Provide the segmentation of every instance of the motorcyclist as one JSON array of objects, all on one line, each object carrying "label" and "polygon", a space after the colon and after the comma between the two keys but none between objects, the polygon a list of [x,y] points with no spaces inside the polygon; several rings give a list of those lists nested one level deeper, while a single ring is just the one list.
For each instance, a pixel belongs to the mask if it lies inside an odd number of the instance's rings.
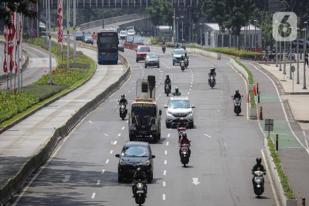
[{"label": "motorcyclist", "polygon": [[233,100],[240,99],[241,99],[241,95],[239,91],[240,90],[236,90],[234,95]]},{"label": "motorcyclist", "polygon": [[140,167],[138,167],[134,173],[133,175],[133,179],[132,184],[133,182],[132,189],[133,195],[135,195],[136,191],[136,185],[138,182],[142,182],[144,184],[144,188],[146,195],[147,193],[147,184],[146,186],[147,180],[147,176],[144,170]]},{"label": "motorcyclist", "polygon": [[162,43],[162,51],[165,52],[166,48],[166,44],[164,40]]},{"label": "motorcyclist", "polygon": [[174,91],[173,96],[181,96],[181,94],[177,86],[175,89],[175,93]]},{"label": "motorcyclist", "polygon": [[191,143],[190,145],[191,142],[187,136],[186,132],[182,132],[180,136],[179,143],[180,148],[179,151],[180,156],[181,154],[181,148],[183,145],[187,145],[188,147],[188,156],[190,157],[191,152],[190,147]]},{"label": "motorcyclist", "polygon": [[165,82],[164,80],[165,86],[167,84],[171,85],[171,80],[169,76],[170,75],[166,75]]},{"label": "motorcyclist", "polygon": [[187,68],[189,64],[189,58],[187,54],[188,53],[185,53],[184,57],[184,61]]},{"label": "motorcyclist", "polygon": [[[265,172],[264,173],[264,175],[266,171],[263,165],[262,164],[262,159],[259,157],[256,158],[256,164],[253,166],[252,171],[253,176],[254,174],[254,172],[259,171]],[[252,181],[253,185],[255,185],[254,177],[254,175]]]},{"label": "motorcyclist", "polygon": [[119,105],[123,105],[122,104],[126,106],[128,103],[127,99],[126,99],[124,94],[122,95],[121,96],[121,97],[119,101]]}]

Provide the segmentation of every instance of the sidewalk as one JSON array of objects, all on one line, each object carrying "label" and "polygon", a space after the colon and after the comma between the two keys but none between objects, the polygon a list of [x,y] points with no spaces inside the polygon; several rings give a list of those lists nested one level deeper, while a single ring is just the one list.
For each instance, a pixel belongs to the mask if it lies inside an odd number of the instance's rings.
[{"label": "sidewalk", "polygon": [[[288,177],[289,182],[295,193],[296,198],[300,199],[305,197],[309,201],[309,155],[306,150],[308,147],[309,137],[308,124],[299,125],[299,119],[309,119],[309,107],[307,107],[309,98],[309,93],[307,94],[303,93],[301,85],[295,86],[293,94],[292,87],[288,87],[293,82],[286,77],[286,81],[280,81],[283,79],[283,75],[275,65],[259,65],[256,68],[250,61],[244,61],[244,62],[252,72],[254,77],[254,80],[259,83],[259,87],[261,94],[260,98],[261,102],[258,107],[263,106],[263,119],[274,119],[274,131],[270,133],[273,138],[277,133],[279,136],[279,154],[282,164],[283,169]],[[279,97],[275,87],[268,77],[271,77],[280,91],[281,100]],[[287,113],[286,116],[282,107],[283,105]],[[293,133],[290,129],[290,125],[293,130]],[[288,121],[285,119],[287,114]],[[262,121],[262,125],[264,125],[264,121]],[[288,74],[289,70],[287,69]]]},{"label": "sidewalk", "polygon": [[[5,186],[10,178],[14,178],[31,158],[39,153],[48,144],[56,129],[61,127],[70,122],[72,117],[84,106],[92,100],[96,98],[109,88],[113,84],[119,81],[119,78],[123,76],[127,70],[121,65],[117,65],[101,66],[99,65],[92,79],[77,89],[37,112],[10,129],[0,135],[0,188],[1,190]],[[92,58],[96,61],[96,53],[97,52],[85,49],[78,49],[86,55]],[[0,204],[2,198],[0,190]],[[62,136],[61,130],[58,135]]]}]

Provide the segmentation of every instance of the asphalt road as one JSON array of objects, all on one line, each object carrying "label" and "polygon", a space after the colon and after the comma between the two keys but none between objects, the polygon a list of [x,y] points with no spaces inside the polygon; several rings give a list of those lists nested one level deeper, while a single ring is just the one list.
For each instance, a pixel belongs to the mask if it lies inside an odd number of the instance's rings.
[{"label": "asphalt road", "polygon": [[[148,195],[145,205],[152,205],[205,206],[223,206],[227,205],[242,206],[275,205],[270,185],[266,177],[264,198],[256,199],[251,182],[251,168],[255,161],[256,156],[261,156],[260,151],[263,147],[263,137],[256,122],[246,120],[246,107],[244,102],[242,106],[244,116],[234,116],[231,96],[237,88],[244,94],[245,83],[238,74],[233,71],[226,60],[219,61],[199,56],[190,56],[190,65],[188,70],[181,72],[179,66],[173,67],[170,51],[163,55],[159,49],[152,49],[161,54],[161,69],[151,68],[144,69],[144,63],[135,63],[135,54],[129,50],[125,52],[132,66],[132,75],[122,88],[109,98],[78,125],[70,135],[62,144],[46,166],[36,175],[15,204],[22,206],[68,205],[104,205],[108,206],[135,205],[130,184],[118,184],[117,179],[117,170],[118,158],[114,157],[128,140],[127,121],[121,121],[118,115],[117,101],[121,94],[126,94],[129,100],[133,100],[135,96],[136,81],[149,74],[155,74],[157,79],[157,101],[163,111],[162,122],[162,142],[151,145],[153,153],[157,156],[154,162],[154,182],[148,186]],[[164,106],[168,99],[163,92],[163,81],[166,74],[170,75],[173,88],[177,85],[182,93],[189,96],[192,103],[196,106],[194,115],[196,128],[188,131],[188,135],[192,141],[192,154],[188,168],[183,168],[178,157],[177,131],[172,129],[166,129],[164,124],[165,116]],[[213,90],[208,87],[207,80],[209,70],[215,64],[217,68],[217,85]]]}]

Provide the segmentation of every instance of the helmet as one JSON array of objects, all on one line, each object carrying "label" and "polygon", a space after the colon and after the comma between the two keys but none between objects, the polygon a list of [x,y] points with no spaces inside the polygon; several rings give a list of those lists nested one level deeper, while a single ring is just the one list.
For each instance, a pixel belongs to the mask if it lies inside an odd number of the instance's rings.
[{"label": "helmet", "polygon": [[166,78],[169,78],[169,75],[166,75]]},{"label": "helmet", "polygon": [[121,94],[121,98],[125,98],[125,97],[124,93],[122,96]]},{"label": "helmet", "polygon": [[260,157],[257,157],[256,159],[256,163],[259,164],[261,164],[262,160]]},{"label": "helmet", "polygon": [[236,90],[235,93],[238,94],[239,92],[239,90]]}]

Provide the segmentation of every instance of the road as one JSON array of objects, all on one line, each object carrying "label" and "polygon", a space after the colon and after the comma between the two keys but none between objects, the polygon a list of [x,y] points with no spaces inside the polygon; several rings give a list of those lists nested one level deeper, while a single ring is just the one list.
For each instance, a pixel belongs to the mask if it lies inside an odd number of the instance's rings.
[{"label": "road", "polygon": [[[27,44],[23,44],[23,48],[27,53],[29,57],[29,62],[28,67],[24,70],[23,75],[23,86],[29,85],[30,84],[36,81],[41,78],[42,75],[47,74],[48,74],[49,70],[49,57],[48,52],[38,48],[31,46]],[[54,58],[52,58],[52,63],[53,67],[56,66],[56,62]],[[0,88],[6,88],[6,83],[2,83],[4,84],[0,86]],[[1,48],[2,43],[1,45],[0,43],[0,52],[3,52],[3,48]],[[1,71],[2,69],[2,62],[1,65]],[[3,54],[1,53],[0,53],[1,56]]]},{"label": "road", "polygon": [[[151,144],[152,150],[156,157],[154,161],[154,182],[148,186],[148,195],[145,205],[153,206],[158,205],[200,206],[205,205],[214,206],[233,205],[242,206],[275,205],[271,188],[267,177],[265,180],[265,192],[263,198],[256,200],[251,183],[251,169],[257,156],[261,156],[260,151],[263,147],[263,136],[258,127],[256,121],[248,121],[245,116],[234,116],[231,96],[237,88],[244,94],[245,83],[240,76],[233,71],[226,60],[217,61],[213,59],[191,55],[189,69],[182,73],[179,67],[173,67],[169,49],[166,54],[161,56],[161,69],[151,68],[144,69],[143,63],[135,63],[135,54],[131,51],[124,52],[128,58],[132,67],[132,75],[122,88],[100,105],[95,111],[88,115],[60,145],[52,158],[32,180],[16,202],[16,205],[24,206],[65,205],[104,205],[109,206],[136,205],[132,197],[130,184],[118,184],[117,179],[117,169],[118,159],[113,156],[120,152],[122,147],[128,140],[127,121],[121,121],[118,115],[117,101],[121,94],[126,94],[131,102],[135,97],[136,80],[151,74],[156,75],[158,85],[157,92],[157,101],[161,108],[167,103],[168,99],[163,92],[163,81],[166,74],[170,75],[173,87],[178,86],[183,95],[188,95],[195,106],[195,129],[188,130],[188,135],[192,141],[192,154],[188,168],[182,168],[178,155],[177,130],[164,128],[165,112],[163,110],[162,123],[162,139],[160,143]],[[207,83],[208,71],[215,64],[217,68],[217,84],[215,89],[210,89]],[[246,114],[246,106],[242,104],[243,114]],[[152,48],[152,49],[161,54],[160,49]]]}]

